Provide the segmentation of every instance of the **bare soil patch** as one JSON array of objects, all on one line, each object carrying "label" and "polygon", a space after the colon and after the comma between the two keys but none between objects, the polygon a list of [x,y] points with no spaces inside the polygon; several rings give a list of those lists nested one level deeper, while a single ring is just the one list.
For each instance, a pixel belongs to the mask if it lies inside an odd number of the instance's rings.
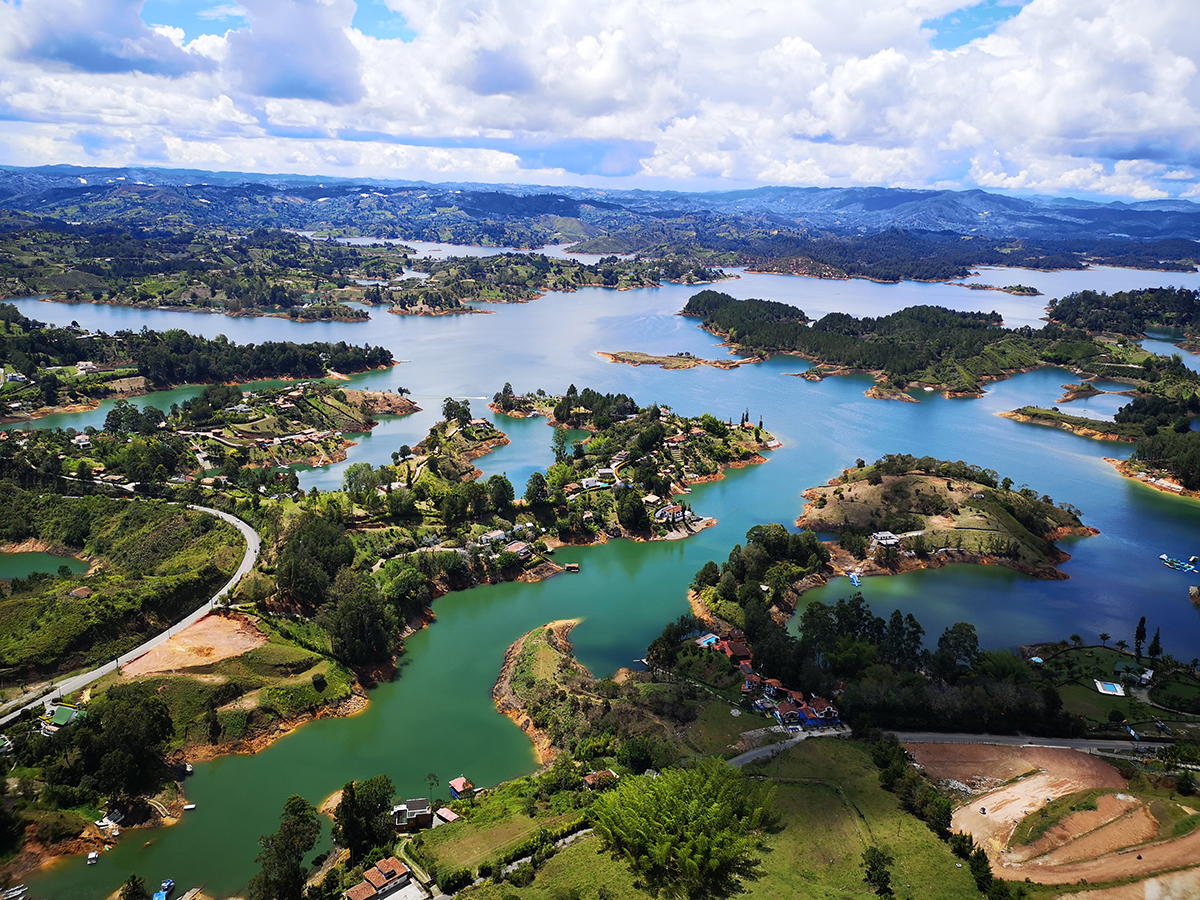
[{"label": "bare soil patch", "polygon": [[[1139,806],[1140,800],[1128,794],[1107,794],[1097,798],[1097,810],[1085,810],[1071,814],[1049,828],[1043,836],[1029,845],[1013,847],[1010,851],[1010,858],[1022,862],[1056,850],[1079,836],[1095,830],[1120,818]],[[1153,833],[1141,839],[1149,840]]]},{"label": "bare soil patch", "polygon": [[[1054,833],[1061,842],[1058,848],[1031,859],[1025,847],[1008,853],[1008,843],[1017,823],[1043,806],[1047,800],[1090,789],[1125,789],[1127,785],[1116,770],[1103,761],[1073,750],[1018,746],[910,744],[908,748],[934,779],[953,779],[968,784],[1015,778],[1036,767],[1038,773],[979,795],[953,813],[952,830],[971,833],[988,854],[995,874],[1009,880],[1030,880],[1044,884],[1101,883],[1193,867],[1200,858],[1200,830],[1175,840],[1150,843],[1159,827],[1142,800],[1135,808],[1104,825],[1104,813],[1114,811],[1113,801],[1100,800],[1096,812],[1082,811],[1066,818],[1040,840],[1044,841]],[[1119,893],[1094,894],[1094,900],[1158,900],[1196,896],[1194,875],[1184,879],[1160,877],[1115,890]]]},{"label": "bare soil patch", "polygon": [[217,661],[241,655],[266,643],[267,637],[245,616],[232,615],[208,615],[142,656],[123,667],[123,674],[128,677],[157,674],[208,665]]},{"label": "bare soil patch", "polygon": [[1154,877],[1132,884],[1117,887],[1077,893],[1071,896],[1077,900],[1192,900],[1200,895],[1200,867],[1187,870]]}]

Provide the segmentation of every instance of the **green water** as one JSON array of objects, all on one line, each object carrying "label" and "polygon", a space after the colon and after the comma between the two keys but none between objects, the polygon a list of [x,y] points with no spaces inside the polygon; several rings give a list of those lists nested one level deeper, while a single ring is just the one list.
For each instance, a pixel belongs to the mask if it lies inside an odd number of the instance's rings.
[{"label": "green water", "polygon": [[[36,895],[72,900],[105,896],[134,870],[151,882],[170,876],[184,886],[203,883],[218,898],[240,891],[255,870],[256,838],[275,829],[284,798],[298,792],[317,804],[347,780],[387,772],[403,794],[425,795],[427,773],[446,781],[463,773],[482,786],[531,771],[536,766],[527,738],[494,710],[489,693],[508,643],[551,618],[581,617],[573,636],[581,662],[601,675],[639,658],[665,621],[686,611],[686,585],[707,558],[723,559],[751,526],[768,520],[791,524],[802,510],[801,490],[835,475],[854,460],[898,451],[972,461],[1079,507],[1101,536],[1065,542],[1067,581],[1036,581],[1002,569],[960,566],[863,583],[865,597],[884,616],[897,606],[918,616],[932,643],[943,628],[961,619],[976,623],[984,645],[1001,646],[1103,631],[1130,641],[1139,615],[1161,630],[1166,651],[1187,660],[1200,651],[1200,616],[1187,598],[1188,579],[1160,565],[1159,553],[1185,557],[1200,551],[1200,504],[1165,495],[1119,477],[1103,456],[1128,457],[1130,445],[1103,443],[999,418],[994,413],[1027,404],[1051,405],[1074,376],[1063,370],[1042,370],[990,385],[983,399],[949,401],[927,393],[915,404],[875,401],[862,396],[870,380],[856,376],[815,383],[795,377],[807,364],[787,357],[723,372],[707,367],[673,372],[607,363],[596,352],[632,349],[715,358],[727,352],[694,321],[675,315],[695,288],[666,286],[624,293],[593,289],[495,309],[495,315],[426,318],[377,314],[371,323],[293,323],[79,306],[64,308],[22,300],[23,313],[107,329],[182,327],[243,341],[320,339],[384,343],[404,364],[352,378],[352,387],[408,387],[423,412],[388,419],[358,442],[345,463],[301,472],[303,486],[337,487],[347,464],[387,462],[401,444],[415,445],[439,417],[443,397],[470,398],[475,414],[485,413],[485,401],[508,380],[518,390],[564,391],[568,385],[628,393],[641,403],[666,403],[682,413],[758,418],[786,444],[766,464],[731,472],[725,480],[698,487],[688,500],[698,512],[716,516],[719,524],[683,542],[625,543],[559,550],[558,562],[580,562],[582,571],[535,584],[506,584],[453,594],[436,601],[437,623],[409,640],[398,680],[373,690],[369,709],[357,718],[310,723],[254,757],[230,757],[198,766],[186,790],[198,808],[171,830],[130,833],[94,867],[66,859],[31,882]],[[720,286],[737,297],[756,296],[796,303],[812,315],[836,308],[873,316],[917,303],[1000,310],[1010,324],[1036,324],[1047,299],[1077,289],[1117,290],[1155,283],[1155,275],[1111,269],[1080,273],[1021,273],[1021,280],[1047,292],[1040,299],[971,292],[944,285],[884,285],[751,275]],[[513,443],[476,462],[486,474],[506,471],[521,495],[528,473],[551,463],[550,430],[542,420],[496,419]],[[851,590],[843,580],[809,596],[835,600]],[[1172,275],[1186,287],[1200,286],[1200,276]],[[984,272],[980,280],[1003,283],[1004,273]]]},{"label": "green water", "polygon": [[35,572],[57,574],[59,568],[65,564],[74,575],[87,570],[87,564],[81,560],[70,556],[60,556],[43,552],[17,552],[15,553],[0,553],[0,579],[24,578]]}]

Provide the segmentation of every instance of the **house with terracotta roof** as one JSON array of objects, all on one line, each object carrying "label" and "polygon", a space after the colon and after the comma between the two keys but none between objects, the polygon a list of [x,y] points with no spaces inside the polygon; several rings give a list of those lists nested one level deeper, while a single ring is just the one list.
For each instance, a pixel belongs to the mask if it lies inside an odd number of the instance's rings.
[{"label": "house with terracotta roof", "polygon": [[746,643],[739,641],[726,640],[719,643],[716,648],[730,659],[736,666],[744,661],[748,662],[752,660],[752,655]]},{"label": "house with terracotta roof", "polygon": [[346,890],[343,895],[346,900],[382,900],[411,883],[411,875],[407,867],[395,857],[389,857],[381,860],[363,873],[363,881]]},{"label": "house with terracotta roof", "polygon": [[821,719],[826,721],[831,720],[838,719],[839,715],[838,710],[828,701],[818,697],[814,697],[808,704],[809,708]]},{"label": "house with terracotta roof", "polygon": [[786,725],[791,724],[799,724],[803,721],[804,717],[801,706],[795,704],[789,700],[785,700],[777,706],[776,713],[781,723]]},{"label": "house with terracotta roof", "polygon": [[448,785],[451,794],[454,799],[461,799],[465,797],[473,796],[474,788],[473,784],[464,776],[460,776],[451,780]]},{"label": "house with terracotta roof", "polygon": [[601,790],[613,786],[619,780],[619,776],[612,769],[596,770],[583,777],[583,780],[589,789],[594,790]]}]

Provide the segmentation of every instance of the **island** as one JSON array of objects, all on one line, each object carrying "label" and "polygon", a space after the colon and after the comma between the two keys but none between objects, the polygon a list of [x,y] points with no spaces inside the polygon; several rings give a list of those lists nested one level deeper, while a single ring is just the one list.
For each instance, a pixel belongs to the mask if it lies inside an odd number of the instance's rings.
[{"label": "island", "polygon": [[1060,366],[1086,377],[1120,379],[1131,385],[1131,389],[1162,402],[1190,404],[1200,387],[1200,375],[1175,358],[1159,356],[1141,349],[1131,338],[1097,338],[1075,328],[1052,323],[1039,330],[1004,328],[999,312],[962,312],[934,306],[913,306],[879,318],[856,318],[844,313],[831,313],[814,322],[797,306],[759,299],[741,300],[711,289],[692,295],[680,314],[703,319],[700,327],[724,339],[730,347],[743,356],[760,358],[776,352],[797,355],[813,363],[801,376],[811,380],[854,373],[872,374],[876,382],[866,394],[877,399],[914,400],[907,392],[914,389],[942,392],[945,397],[979,397],[987,382],[1046,366]]},{"label": "island", "polygon": [[160,332],[152,331],[90,332],[75,323],[60,328],[23,316],[14,305],[0,303],[0,404],[0,422],[32,419],[55,413],[95,408],[101,399],[133,396],[184,384],[225,384],[284,378],[307,379],[331,377],[343,380],[346,375],[395,365],[391,351],[379,346],[355,346],[340,342],[272,342],[244,345],[231,342],[222,336],[212,340],[177,329]]}]

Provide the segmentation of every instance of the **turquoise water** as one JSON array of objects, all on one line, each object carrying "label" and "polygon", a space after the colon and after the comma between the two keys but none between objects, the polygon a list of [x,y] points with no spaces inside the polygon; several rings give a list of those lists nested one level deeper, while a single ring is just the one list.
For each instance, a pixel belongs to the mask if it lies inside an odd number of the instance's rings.
[{"label": "turquoise water", "polygon": [[59,567],[66,565],[75,574],[86,571],[88,567],[84,561],[70,556],[65,557],[43,552],[11,552],[9,553],[0,553],[0,579],[24,578],[35,572],[57,574]]},{"label": "turquoise water", "polygon": [[[1158,554],[1185,557],[1200,551],[1200,503],[1162,494],[1119,477],[1103,457],[1127,458],[1131,448],[1001,419],[995,413],[1028,404],[1052,406],[1073,375],[1049,368],[992,384],[983,398],[950,400],[924,392],[915,404],[869,400],[863,394],[871,379],[851,376],[815,383],[796,377],[807,364],[789,356],[727,371],[703,367],[678,372],[608,363],[596,351],[690,352],[711,359],[727,352],[693,320],[675,315],[696,288],[668,286],[624,292],[589,289],[520,305],[488,307],[494,315],[424,318],[376,313],[371,323],[295,323],[20,301],[26,315],[106,329],[183,327],[240,341],[321,339],[386,344],[404,364],[351,378],[352,387],[408,387],[423,412],[388,419],[358,442],[345,463],[302,472],[303,486],[336,487],[352,461],[387,462],[401,443],[415,445],[438,418],[444,397],[470,398],[474,412],[495,419],[513,442],[475,463],[487,474],[505,471],[521,494],[529,471],[549,465],[551,429],[541,420],[510,420],[485,412],[486,401],[508,381],[518,390],[563,391],[571,383],[669,405],[682,413],[759,418],[784,443],[767,464],[734,471],[721,481],[698,487],[689,499],[696,511],[717,517],[718,524],[683,542],[625,543],[559,550],[558,562],[580,562],[581,572],[534,584],[505,584],[453,594],[436,601],[437,623],[409,640],[398,680],[375,689],[362,716],[309,724],[256,756],[227,758],[198,766],[186,790],[198,807],[178,826],[155,833],[131,833],[94,868],[79,859],[64,860],[36,880],[34,893],[63,899],[104,897],[134,870],[151,881],[169,876],[186,886],[203,883],[219,898],[240,891],[253,871],[257,836],[275,829],[284,798],[295,791],[318,803],[347,780],[387,772],[403,793],[425,795],[424,776],[434,771],[444,783],[462,773],[483,786],[533,770],[535,763],[527,738],[494,710],[489,693],[508,643],[550,618],[583,617],[573,636],[581,662],[600,675],[638,659],[665,622],[686,610],[686,585],[706,559],[723,559],[752,525],[770,520],[791,524],[802,510],[802,489],[829,479],[855,460],[896,452],[969,460],[1078,507],[1101,536],[1066,541],[1068,581],[1037,581],[1003,569],[962,566],[864,582],[863,592],[880,614],[897,607],[915,613],[933,642],[944,627],[962,619],[976,623],[984,645],[1002,646],[1104,631],[1130,641],[1139,615],[1161,631],[1166,652],[1190,659],[1200,646],[1200,615],[1187,598],[1188,578],[1161,565]],[[1002,310],[1010,324],[1036,324],[1045,301],[942,285],[827,282],[783,276],[750,275],[718,286],[732,294],[794,302],[813,315],[834,309],[877,316],[918,302]],[[982,272],[980,281],[1033,284],[1053,295],[1083,288],[1115,290],[1159,283],[1158,274],[1108,269],[1082,273]],[[834,601],[851,589],[837,581],[815,596]],[[1200,277],[1170,275],[1171,282],[1200,286]]]}]

